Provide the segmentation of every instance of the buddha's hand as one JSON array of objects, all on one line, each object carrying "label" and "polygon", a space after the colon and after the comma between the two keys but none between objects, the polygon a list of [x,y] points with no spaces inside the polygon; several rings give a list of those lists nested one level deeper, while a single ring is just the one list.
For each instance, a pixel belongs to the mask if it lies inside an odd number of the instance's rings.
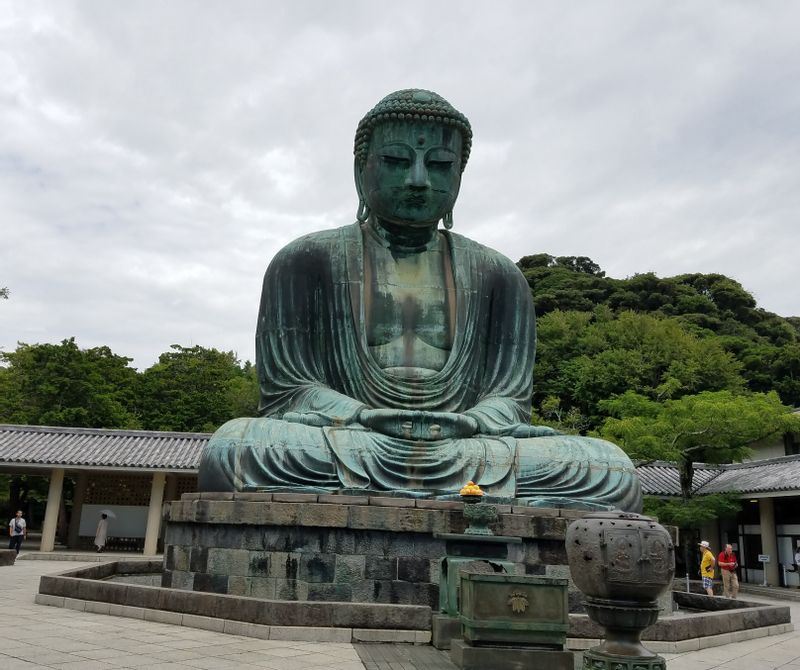
[{"label": "buddha's hand", "polygon": [[555,429],[548,426],[538,425],[531,425],[519,424],[514,429],[511,434],[513,437],[523,439],[528,438],[554,436],[563,435],[563,433]]},{"label": "buddha's hand", "polygon": [[283,420],[292,423],[296,423],[310,426],[321,427],[331,426],[336,427],[342,427],[346,426],[350,427],[359,428],[358,424],[353,424],[359,419],[357,414],[348,417],[332,416],[316,412],[288,412],[283,415]]},{"label": "buddha's hand", "polygon": [[386,409],[364,409],[359,416],[359,423],[364,426],[382,434],[404,439],[433,441],[447,439],[464,438],[476,434],[478,427],[477,421],[472,417],[457,413]]},{"label": "buddha's hand", "polygon": [[313,412],[287,412],[283,415],[282,419],[287,422],[320,427],[332,425],[332,421],[327,416]]}]

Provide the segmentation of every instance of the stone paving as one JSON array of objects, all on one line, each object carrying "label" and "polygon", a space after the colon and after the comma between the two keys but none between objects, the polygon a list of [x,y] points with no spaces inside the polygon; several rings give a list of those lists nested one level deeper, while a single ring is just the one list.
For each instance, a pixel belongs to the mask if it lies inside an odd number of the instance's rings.
[{"label": "stone paving", "polygon": [[800,670],[800,602],[781,600],[747,594],[739,594],[749,601],[789,606],[791,610],[791,620],[797,630],[785,634],[753,639],[681,654],[661,654],[667,661],[667,670]]},{"label": "stone paving", "polygon": [[[0,568],[0,595],[5,605],[0,612],[0,626],[4,632],[5,643],[0,649],[0,670],[30,670],[47,668],[85,670],[136,668],[144,670],[252,669],[291,670],[366,670],[353,645],[342,643],[293,642],[256,639],[146,621],[37,605],[33,602],[40,576],[77,567],[82,564],[72,561],[22,561]],[[800,670],[800,632],[755,639],[681,654],[664,654],[670,670]],[[794,624],[800,623],[800,603],[748,596],[748,600],[790,604]],[[425,668],[425,664],[393,664],[388,657],[373,660],[375,668]]]},{"label": "stone paving", "polygon": [[270,641],[139,620],[36,605],[33,601],[41,575],[79,567],[81,563],[71,562],[18,560],[15,565],[0,568],[0,593],[4,606],[0,612],[0,624],[5,642],[0,649],[0,670],[28,670],[50,668],[62,670],[107,670],[125,668],[138,668],[144,670],[223,670],[227,669],[312,670],[365,670],[351,644]]}]

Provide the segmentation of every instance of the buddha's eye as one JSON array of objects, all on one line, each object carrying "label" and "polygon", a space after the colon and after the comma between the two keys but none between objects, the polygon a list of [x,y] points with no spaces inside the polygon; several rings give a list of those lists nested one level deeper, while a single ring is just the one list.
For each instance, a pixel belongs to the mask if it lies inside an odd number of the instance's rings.
[{"label": "buddha's eye", "polygon": [[409,158],[402,156],[395,155],[389,154],[385,154],[381,156],[382,162],[387,165],[393,167],[401,167],[406,168],[410,166],[411,162]]},{"label": "buddha's eye", "polygon": [[430,159],[425,162],[429,168],[440,170],[446,170],[451,168],[455,160],[449,159]]},{"label": "buddha's eye", "polygon": [[455,155],[449,151],[441,149],[436,149],[431,151],[426,158],[426,164],[430,169],[441,170],[447,170],[451,168],[455,161]]}]

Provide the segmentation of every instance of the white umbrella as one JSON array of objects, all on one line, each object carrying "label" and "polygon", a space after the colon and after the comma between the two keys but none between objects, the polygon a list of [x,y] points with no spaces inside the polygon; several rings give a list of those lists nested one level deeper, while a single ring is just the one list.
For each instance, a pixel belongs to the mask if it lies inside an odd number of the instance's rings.
[{"label": "white umbrella", "polygon": [[108,509],[104,509],[99,513],[104,514],[105,514],[110,518],[114,519],[116,518],[116,514],[112,511]]}]

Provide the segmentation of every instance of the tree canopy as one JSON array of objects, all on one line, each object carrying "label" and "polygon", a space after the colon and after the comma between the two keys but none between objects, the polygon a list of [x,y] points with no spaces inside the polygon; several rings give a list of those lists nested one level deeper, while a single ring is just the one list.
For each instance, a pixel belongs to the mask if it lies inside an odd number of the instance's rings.
[{"label": "tree canopy", "polygon": [[58,344],[19,344],[14,352],[0,353],[0,359],[6,366],[0,367],[0,422],[39,425],[187,431],[211,431],[233,417],[255,415],[258,393],[254,370],[250,363],[240,364],[235,354],[196,346],[189,348],[174,345],[170,351],[161,355],[157,363],[140,374],[130,366],[131,358],[116,355],[107,347],[80,349],[73,337]]},{"label": "tree canopy", "polygon": [[750,445],[760,440],[787,432],[800,431],[800,417],[782,404],[776,392],[736,394],[729,391],[704,391],[695,395],[687,395],[679,399],[656,402],[632,391],[628,391],[600,403],[610,416],[604,420],[599,432],[601,436],[618,444],[634,459],[677,461],[680,469],[682,494],[686,498],[690,498],[694,462],[716,464],[740,461],[750,453]]},{"label": "tree canopy", "polygon": [[[661,278],[652,273],[641,273],[625,279],[609,278],[597,264],[587,257],[555,257],[545,253],[524,257],[517,263],[531,286],[539,317],[540,365],[561,364],[548,358],[554,343],[548,343],[548,328],[579,327],[580,323],[591,326],[599,321],[620,320],[626,312],[661,320],[671,325],[662,325],[666,339],[675,343],[675,328],[704,342],[713,350],[728,352],[740,367],[736,374],[746,389],[757,392],[776,391],[784,403],[800,407],[800,316],[782,317],[758,307],[752,295],[733,279],[720,274],[693,273]],[[549,323],[547,317],[558,312],[578,312],[580,316],[552,317],[557,320],[567,319],[568,324]],[[619,366],[622,362],[621,353],[608,354]],[[551,393],[539,388],[540,402]],[[537,370],[537,380],[546,381],[544,371]],[[576,336],[579,341],[573,351],[582,349],[581,338]]]},{"label": "tree canopy", "polygon": [[142,373],[138,406],[143,427],[152,430],[195,431],[212,431],[231,418],[255,414],[257,398],[257,385],[253,368],[249,363],[242,367],[233,352],[222,352],[197,346],[188,348],[172,344],[171,351],[161,354],[157,363]]},{"label": "tree canopy", "polygon": [[139,424],[135,410],[136,371],[128,366],[131,359],[113,354],[107,346],[81,350],[71,337],[58,344],[20,344],[14,352],[0,353],[0,359],[9,365],[0,369],[0,420],[10,423],[63,426],[123,428],[137,428]]}]

